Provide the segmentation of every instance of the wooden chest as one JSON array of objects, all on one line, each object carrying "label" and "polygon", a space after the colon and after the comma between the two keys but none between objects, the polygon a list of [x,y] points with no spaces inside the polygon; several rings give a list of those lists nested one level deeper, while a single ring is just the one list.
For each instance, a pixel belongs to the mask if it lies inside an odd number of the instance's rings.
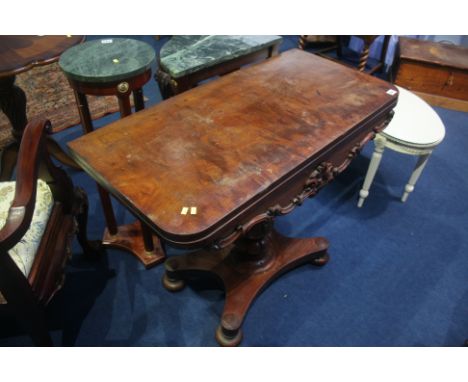
[{"label": "wooden chest", "polygon": [[395,83],[416,93],[432,105],[468,112],[468,48],[458,46],[400,37],[400,44]]}]

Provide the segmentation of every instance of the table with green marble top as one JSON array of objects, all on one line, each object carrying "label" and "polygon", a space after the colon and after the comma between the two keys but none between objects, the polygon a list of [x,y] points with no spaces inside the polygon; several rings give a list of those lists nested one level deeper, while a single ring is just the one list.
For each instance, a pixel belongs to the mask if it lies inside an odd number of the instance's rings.
[{"label": "table with green marble top", "polygon": [[[90,41],[70,49],[63,53],[59,61],[60,66],[74,91],[82,126],[84,133],[91,133],[94,129],[86,95],[111,95],[117,97],[121,117],[126,117],[132,113],[130,97],[133,92],[134,107],[137,112],[144,109],[143,85],[151,79],[151,67],[155,60],[155,51],[149,44],[132,39],[120,38],[105,38],[97,40]],[[164,260],[165,255],[159,240],[142,221],[138,220],[130,224],[118,225],[109,194],[105,189],[98,185],[99,195],[103,209],[106,225],[101,245],[105,247],[118,248],[128,251],[137,257],[147,268],[155,265]]]},{"label": "table with green marble top", "polygon": [[267,58],[277,54],[278,47],[283,39],[279,36],[255,35],[205,35],[187,36],[179,35],[171,38],[161,49],[159,57],[159,68],[157,74],[157,78],[163,98],[167,98],[191,88],[201,81],[216,75],[223,75],[239,68],[243,65]]},{"label": "table with green marble top", "polygon": [[144,42],[132,39],[120,38],[106,38],[87,42],[69,49],[60,56],[59,65],[69,79],[85,82],[94,83],[100,83],[124,80],[130,77],[136,76],[150,69],[155,59],[155,51],[150,45]]}]

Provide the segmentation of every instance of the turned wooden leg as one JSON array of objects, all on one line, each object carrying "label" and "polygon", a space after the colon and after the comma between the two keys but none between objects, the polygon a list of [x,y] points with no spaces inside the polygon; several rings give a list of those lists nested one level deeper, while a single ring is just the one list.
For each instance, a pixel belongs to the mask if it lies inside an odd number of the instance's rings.
[{"label": "turned wooden leg", "polygon": [[298,49],[304,50],[307,44],[307,35],[300,35],[299,38],[298,45]]},{"label": "turned wooden leg", "polygon": [[131,115],[131,105],[130,101],[129,94],[120,95],[120,93],[117,98],[118,98],[119,107],[120,111],[121,118]]},{"label": "turned wooden leg", "polygon": [[5,114],[9,120],[12,126],[12,135],[20,142],[23,131],[27,123],[26,108],[26,96],[23,90],[14,84],[15,80],[15,75],[10,77],[2,78],[0,80],[0,108]]},{"label": "turned wooden leg", "polygon": [[138,88],[140,89],[135,89],[133,92],[133,96],[135,108],[135,111],[139,111],[143,110],[145,106],[144,103],[144,99],[143,92],[142,88]]},{"label": "turned wooden leg", "polygon": [[48,331],[45,311],[44,307],[37,303],[33,304],[33,305],[27,308],[27,310],[22,311],[22,316],[24,313],[24,317],[20,317],[23,327],[28,331],[33,342],[37,346],[53,346],[52,340]]},{"label": "turned wooden leg", "polygon": [[385,148],[385,144],[386,140],[381,136],[377,136],[374,141],[375,149],[370,162],[369,166],[364,182],[363,186],[359,194],[359,200],[357,206],[361,208],[365,200],[368,197],[370,188],[374,178],[377,171]]},{"label": "turned wooden leg", "polygon": [[177,94],[177,82],[167,73],[160,68],[158,68],[154,77],[158,84],[159,89],[163,100],[167,99]]},{"label": "turned wooden leg", "polygon": [[111,199],[108,191],[98,184],[97,185],[98,190],[100,197],[101,202],[103,209],[104,215],[108,232],[111,236],[116,235],[118,230],[115,216],[112,205]]},{"label": "turned wooden leg", "polygon": [[4,148],[1,154],[1,166],[0,181],[6,181],[11,180],[14,168],[16,164],[19,147],[23,131],[27,123],[26,108],[26,96],[23,90],[14,84],[15,80],[15,76],[3,78],[0,79],[0,110],[4,112],[11,124],[12,128],[12,135],[16,141]]},{"label": "turned wooden leg", "polygon": [[74,89],[74,94],[82,128],[84,134],[90,133],[94,130],[92,120],[86,95],[75,90]]},{"label": "turned wooden leg", "polygon": [[410,193],[413,192],[415,185],[421,174],[430,156],[430,154],[431,153],[419,156],[415,167],[412,173],[408,182],[405,187],[405,190],[402,196],[401,201],[405,203]]},{"label": "turned wooden leg", "polygon": [[370,49],[370,45],[366,43],[360,56],[359,61],[358,67],[358,71],[363,72],[364,72],[366,67],[369,56]]},{"label": "turned wooden leg", "polygon": [[100,252],[102,248],[101,245],[101,241],[89,241],[87,237],[88,210],[89,208],[88,199],[85,191],[80,188],[75,188],[75,200],[74,213],[77,223],[78,227],[77,235],[77,239],[82,248],[85,255],[88,256],[94,256]]},{"label": "turned wooden leg", "polygon": [[19,149],[19,143],[15,142],[9,145],[1,151],[0,156],[1,154],[1,160],[0,164],[1,168],[0,173],[0,181],[10,181],[12,178],[13,172],[17,162],[18,153]]},{"label": "turned wooden leg", "polygon": [[343,36],[339,36],[341,35],[337,36],[337,48],[336,53],[338,58],[341,59],[343,56],[343,46],[344,40]]},{"label": "turned wooden leg", "polygon": [[0,268],[0,289],[9,307],[14,313],[16,318],[24,329],[30,336],[33,342],[37,346],[52,346],[51,338],[48,332],[44,308],[39,302],[32,289],[31,286],[20,270],[9,256],[6,256]]},{"label": "turned wooden leg", "polygon": [[236,346],[242,341],[242,331],[241,327],[248,310],[254,300],[271,282],[282,274],[304,263],[310,263],[314,265],[324,265],[328,260],[328,241],[324,238],[299,239],[284,237],[272,229],[271,222],[259,224],[253,228],[242,238],[238,240],[235,244],[218,251],[201,251],[171,258],[165,262],[166,272],[163,279],[163,284],[168,290],[175,291],[180,290],[184,285],[183,279],[195,274],[203,273],[217,279],[224,287],[226,294],[226,300],[220,323],[215,336],[219,344],[223,346]]}]

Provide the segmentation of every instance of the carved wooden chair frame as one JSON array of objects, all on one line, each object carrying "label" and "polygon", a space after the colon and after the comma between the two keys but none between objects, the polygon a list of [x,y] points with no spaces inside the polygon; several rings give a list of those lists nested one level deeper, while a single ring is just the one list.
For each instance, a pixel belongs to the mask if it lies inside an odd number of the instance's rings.
[{"label": "carved wooden chair frame", "polygon": [[[50,122],[45,120],[33,120],[25,128],[18,155],[15,195],[4,226],[0,231],[0,313],[13,315],[29,334],[36,345],[52,345],[47,328],[44,307],[62,286],[64,281],[64,266],[71,253],[70,248],[71,240],[78,228],[78,239],[86,254],[96,250],[86,240],[86,225],[88,208],[86,195],[82,189],[74,189],[71,180],[64,171],[53,164],[46,150],[46,133],[51,130]],[[23,238],[31,223],[35,206],[38,178],[47,183],[53,195],[53,206],[31,268],[28,276],[24,275],[7,252]]]}]

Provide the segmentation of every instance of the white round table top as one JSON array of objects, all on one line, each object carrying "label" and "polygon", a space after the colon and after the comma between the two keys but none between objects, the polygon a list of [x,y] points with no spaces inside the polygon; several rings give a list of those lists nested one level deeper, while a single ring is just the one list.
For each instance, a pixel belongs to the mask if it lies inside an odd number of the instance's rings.
[{"label": "white round table top", "polygon": [[422,145],[430,145],[442,141],[445,135],[445,128],[443,123],[438,115],[431,106],[419,97],[406,89],[396,86],[399,91],[398,102],[394,110],[395,114],[389,125],[381,132],[385,135],[409,144]]}]

